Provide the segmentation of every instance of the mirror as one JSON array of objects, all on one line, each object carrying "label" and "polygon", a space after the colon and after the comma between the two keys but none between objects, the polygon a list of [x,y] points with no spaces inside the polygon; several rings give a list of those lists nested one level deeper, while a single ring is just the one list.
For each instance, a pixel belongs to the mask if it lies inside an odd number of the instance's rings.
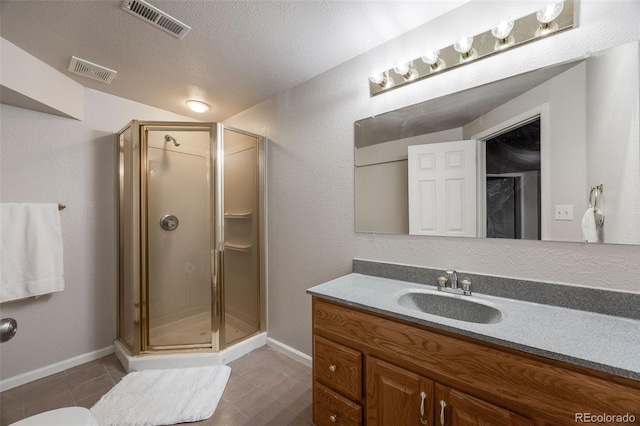
[{"label": "mirror", "polygon": [[[637,41],[580,58],[354,122],[355,150],[355,232],[407,234],[444,235],[626,244],[640,244],[640,180],[639,45]],[[463,165],[469,168],[463,177],[443,173]]]}]

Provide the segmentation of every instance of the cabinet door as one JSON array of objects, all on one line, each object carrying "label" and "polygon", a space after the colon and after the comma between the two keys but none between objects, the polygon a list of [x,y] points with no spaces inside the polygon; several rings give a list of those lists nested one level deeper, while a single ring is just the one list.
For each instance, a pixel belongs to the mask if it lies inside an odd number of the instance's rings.
[{"label": "cabinet door", "polygon": [[366,362],[367,387],[366,392],[366,417],[368,426],[421,426],[426,425],[433,426],[433,413],[434,401],[433,396],[434,382],[417,374],[372,357],[367,357]]},{"label": "cabinet door", "polygon": [[517,426],[524,426],[533,425],[532,421],[504,409],[451,388],[436,383],[435,389],[436,399],[436,425],[445,426]]}]

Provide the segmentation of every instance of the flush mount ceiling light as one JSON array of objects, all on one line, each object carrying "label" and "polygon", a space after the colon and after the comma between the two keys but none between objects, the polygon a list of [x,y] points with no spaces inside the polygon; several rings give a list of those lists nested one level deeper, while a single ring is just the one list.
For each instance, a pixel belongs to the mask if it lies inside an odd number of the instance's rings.
[{"label": "flush mount ceiling light", "polygon": [[574,0],[552,1],[545,8],[515,20],[495,20],[499,23],[490,30],[476,35],[463,37],[455,43],[444,48],[429,50],[421,57],[396,66],[369,78],[370,95],[373,96],[455,68],[475,62],[480,59],[491,56],[536,40],[573,28],[574,24]]},{"label": "flush mount ceiling light", "polygon": [[189,100],[184,103],[194,112],[201,113],[207,112],[210,108],[209,105],[203,102],[195,100]]}]

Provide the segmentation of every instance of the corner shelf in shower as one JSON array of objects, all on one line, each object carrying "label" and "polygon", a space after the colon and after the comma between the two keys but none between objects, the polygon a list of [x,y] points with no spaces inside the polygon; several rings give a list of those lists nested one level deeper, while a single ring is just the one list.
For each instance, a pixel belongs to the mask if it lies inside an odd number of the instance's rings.
[{"label": "corner shelf in shower", "polygon": [[227,219],[249,219],[253,216],[251,211],[248,212],[238,213],[233,213],[227,212],[224,214],[224,218]]},{"label": "corner shelf in shower", "polygon": [[237,251],[247,252],[252,250],[252,245],[250,244],[246,245],[236,244],[225,242],[224,246],[226,250],[230,250]]}]

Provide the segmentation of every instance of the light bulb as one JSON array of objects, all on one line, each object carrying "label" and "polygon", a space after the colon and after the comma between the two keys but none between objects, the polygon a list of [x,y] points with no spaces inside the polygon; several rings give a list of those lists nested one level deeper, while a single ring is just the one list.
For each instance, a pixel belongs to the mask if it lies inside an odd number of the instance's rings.
[{"label": "light bulb", "polygon": [[473,37],[462,37],[461,39],[457,41],[454,45],[454,49],[459,53],[463,55],[468,53],[472,48],[473,41]]},{"label": "light bulb", "polygon": [[503,20],[494,27],[492,28],[491,32],[493,36],[497,39],[501,41],[508,39],[511,33],[514,26],[514,21]]},{"label": "light bulb", "polygon": [[427,64],[428,64],[430,68],[430,72],[434,72],[439,71],[446,68],[446,64],[444,60],[439,57],[440,51],[438,50],[430,50],[425,53],[422,57],[422,61]]},{"label": "light bulb", "polygon": [[378,73],[370,76],[369,79],[372,83],[380,85],[385,81],[385,77],[383,73]]},{"label": "light bulb", "polygon": [[386,75],[385,73],[377,73],[370,76],[369,79],[372,83],[376,84],[383,88],[388,88],[392,86],[393,84],[393,80]]},{"label": "light bulb", "polygon": [[403,77],[405,81],[411,80],[417,77],[417,73],[415,69],[412,68],[412,64],[410,63],[400,63],[395,66],[394,69],[395,72]]},{"label": "light bulb", "polygon": [[563,9],[564,5],[564,1],[558,1],[560,2],[555,2],[548,5],[544,8],[538,11],[536,14],[537,19],[542,26],[545,27],[551,23],[559,16]]},{"label": "light bulb", "polygon": [[427,64],[432,66],[436,65],[439,59],[440,50],[432,50],[430,51],[426,52],[422,57],[423,62]]},{"label": "light bulb", "polygon": [[404,76],[406,74],[409,72],[409,65],[406,63],[400,63],[402,64],[398,64],[394,67],[394,71],[399,74]]},{"label": "light bulb", "polygon": [[194,112],[201,113],[207,112],[210,108],[209,105],[203,102],[195,100],[189,100],[184,103]]}]

